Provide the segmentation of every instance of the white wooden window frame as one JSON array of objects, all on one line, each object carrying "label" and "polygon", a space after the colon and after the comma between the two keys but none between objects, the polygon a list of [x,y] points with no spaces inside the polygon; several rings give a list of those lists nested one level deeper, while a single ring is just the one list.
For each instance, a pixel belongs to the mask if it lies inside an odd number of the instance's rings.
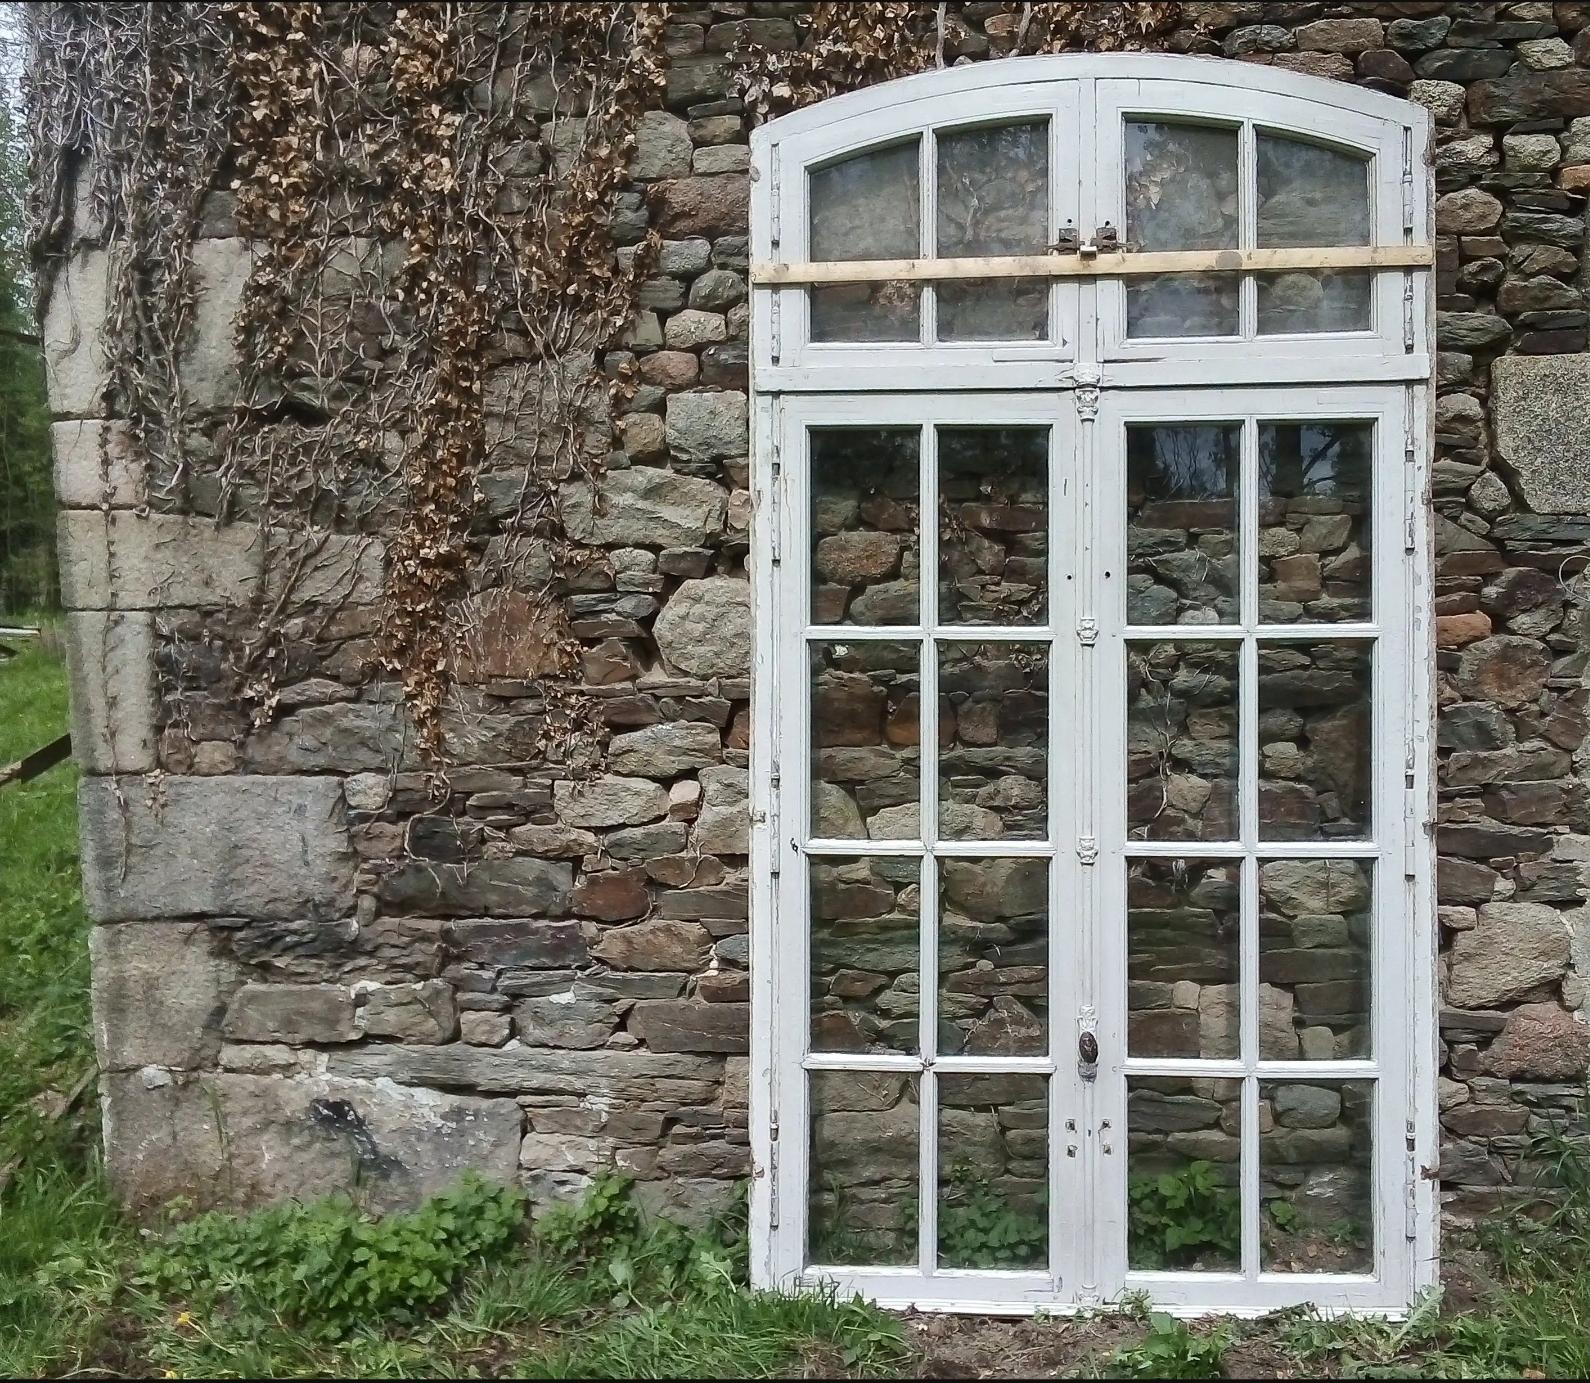
[{"label": "white wooden window frame", "polygon": [[[1123,338],[1120,280],[1065,279],[1052,286],[1050,343],[933,343],[926,323],[918,343],[809,343],[804,287],[755,286],[752,298],[754,581],[751,1104],[753,1277],[766,1287],[830,1281],[890,1305],[1009,1314],[1082,1309],[1139,1290],[1174,1312],[1255,1314],[1306,1301],[1325,1310],[1397,1315],[1436,1277],[1436,1015],[1432,781],[1433,665],[1429,497],[1433,285],[1427,269],[1379,273],[1372,332],[1230,341],[1189,338],[1140,343]],[[1371,419],[1375,424],[1374,621],[1349,629],[1376,642],[1374,836],[1368,845],[1266,847],[1258,853],[1315,857],[1340,852],[1374,856],[1373,1059],[1367,1063],[1252,1063],[1183,1063],[1190,1072],[1245,1080],[1245,1178],[1257,1178],[1255,1080],[1269,1074],[1378,1079],[1374,1121],[1376,1271],[1366,1276],[1258,1273],[1254,1216],[1243,1227],[1243,1273],[1128,1273],[1124,1259],[1125,1157],[1102,1153],[1104,1118],[1123,1136],[1127,1072],[1175,1074],[1178,1062],[1125,1062],[1124,941],[1109,938],[1107,918],[1124,910],[1124,602],[1118,598],[1125,520],[1120,443],[1126,422],[1161,418],[1301,419]],[[1052,427],[1050,624],[995,636],[1052,641],[1050,721],[1074,713],[1081,736],[1054,735],[1050,768],[1051,839],[997,852],[1051,852],[1051,935],[1059,896],[1085,899],[1089,944],[1070,966],[1051,955],[1050,1058],[936,1059],[934,1067],[1050,1072],[1051,1266],[1045,1273],[809,1269],[804,1260],[807,1068],[913,1069],[911,1057],[809,1058],[805,852],[826,847],[806,837],[808,598],[805,435],[817,426],[1044,422]],[[1357,149],[1374,156],[1374,244],[1428,246],[1431,236],[1428,115],[1407,102],[1342,84],[1221,60],[1114,54],[1010,59],[922,75],[833,99],[771,123],[753,136],[752,260],[798,264],[806,258],[807,170],[867,148],[920,136],[923,174],[933,167],[933,131],[1044,116],[1050,120],[1051,226],[1121,224],[1120,123],[1131,115],[1242,125],[1245,170],[1257,127]],[[920,539],[924,609],[918,626],[843,629],[844,638],[929,639],[937,525],[925,521]],[[1095,1003],[1104,1058],[1097,1083],[1082,1089],[1072,1051],[1072,1017]],[[1065,1158],[1062,1119],[1082,1109],[1086,1142],[1078,1158]],[[936,1113],[923,1097],[921,1153],[930,1189]],[[850,853],[933,853],[932,847],[850,842]],[[922,194],[925,253],[936,220],[928,177]],[[1098,865],[1080,866],[1071,835],[1098,848]],[[1135,853],[1219,854],[1204,845],[1131,850]],[[1244,923],[1243,973],[1255,964],[1253,925]],[[924,1243],[932,1243],[933,1195],[923,1194]],[[1340,638],[1343,625],[1307,626],[1307,638]],[[1101,1207],[1086,1224],[1061,1212],[1077,1204]],[[1198,632],[1241,639],[1242,625]],[[925,798],[936,775],[923,763]],[[923,936],[932,935],[924,890]]]}]

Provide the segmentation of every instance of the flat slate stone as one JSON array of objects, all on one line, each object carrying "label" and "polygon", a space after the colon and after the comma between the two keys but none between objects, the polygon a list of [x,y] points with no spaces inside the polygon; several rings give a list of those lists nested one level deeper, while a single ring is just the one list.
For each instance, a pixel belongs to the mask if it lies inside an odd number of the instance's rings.
[{"label": "flat slate stone", "polygon": [[101,921],[218,916],[268,919],[336,916],[352,908],[355,863],[348,837],[340,782],[326,777],[267,777],[242,775],[216,778],[166,777],[153,795],[142,779],[121,779],[101,778],[86,779],[80,790],[85,900],[92,916]]},{"label": "flat slate stone", "polygon": [[1538,514],[1590,514],[1590,433],[1584,422],[1590,415],[1590,353],[1555,356],[1508,356],[1497,359],[1492,368],[1492,409],[1498,449],[1516,474],[1526,502]]}]

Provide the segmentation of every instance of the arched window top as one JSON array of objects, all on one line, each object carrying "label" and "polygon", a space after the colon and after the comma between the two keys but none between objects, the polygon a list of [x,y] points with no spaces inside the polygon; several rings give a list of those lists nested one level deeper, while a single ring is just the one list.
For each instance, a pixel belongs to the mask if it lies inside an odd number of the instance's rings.
[{"label": "arched window top", "polygon": [[916,353],[922,367],[1077,357],[1084,297],[1096,310],[1099,358],[1163,362],[1168,357],[1253,364],[1256,341],[1270,358],[1426,354],[1426,324],[1409,308],[1413,278],[1429,264],[1428,112],[1415,104],[1347,84],[1222,59],[1110,54],[1006,59],[914,76],[845,95],[768,123],[754,139],[753,278],[765,290],[758,354],[761,364],[871,368],[866,349],[889,346],[895,362]]}]

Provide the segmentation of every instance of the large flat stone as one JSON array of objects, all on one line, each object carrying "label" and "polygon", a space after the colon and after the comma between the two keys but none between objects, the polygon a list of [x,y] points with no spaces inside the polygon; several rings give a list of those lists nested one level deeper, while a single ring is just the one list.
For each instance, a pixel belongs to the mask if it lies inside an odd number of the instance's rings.
[{"label": "large flat stone", "polygon": [[55,489],[58,502],[64,508],[128,508],[140,503],[141,470],[128,426],[125,422],[76,419],[53,423],[51,431]]},{"label": "large flat stone", "polygon": [[136,1210],[150,1210],[178,1196],[201,1206],[257,1204],[345,1191],[376,1211],[408,1208],[456,1183],[464,1173],[473,1171],[492,1181],[511,1185],[516,1174],[523,1116],[514,1100],[477,1098],[333,1077],[218,1075],[179,1079],[150,1071],[111,1075],[104,1080],[106,1168],[119,1194]]},{"label": "large flat stone", "polygon": [[434,1047],[375,1046],[329,1054],[329,1074],[365,1080],[391,1080],[400,1084],[521,1095],[569,1095],[625,1101],[689,1104],[713,1099],[723,1068],[722,1060],[709,1057],[610,1050],[580,1051],[526,1047],[493,1049],[456,1044]]},{"label": "large flat stone", "polygon": [[198,408],[229,407],[235,402],[239,385],[235,320],[254,259],[247,240],[240,238],[196,240],[191,248],[190,270],[194,291],[194,309],[189,333],[183,343],[180,370],[187,403]]},{"label": "large flat stone", "polygon": [[243,968],[215,951],[213,933],[205,923],[156,923],[99,925],[90,931],[94,1038],[100,1069],[110,1072],[157,1066],[181,1070],[195,1069],[212,1062],[220,1047],[220,1026],[229,998],[243,981]]},{"label": "large flat stone", "polygon": [[1456,933],[1443,998],[1448,1004],[1465,1009],[1487,1009],[1520,998],[1538,988],[1561,981],[1570,964],[1571,929],[1563,913],[1545,905],[1530,903],[1491,903],[1478,908],[1476,927]]},{"label": "large flat stone", "polygon": [[455,918],[480,917],[551,917],[566,911],[572,882],[572,865],[565,861],[549,861],[525,857],[463,864],[449,864],[413,859],[382,879],[379,892],[382,903],[390,911],[415,915]]},{"label": "large flat stone", "polygon": [[92,774],[149,772],[156,766],[156,699],[153,615],[145,612],[86,612],[73,613],[67,617],[67,651],[71,690],[71,724],[74,755],[85,771]]},{"label": "large flat stone", "polygon": [[1503,356],[1492,366],[1492,410],[1499,452],[1514,470],[1525,499],[1536,513],[1590,515],[1590,431],[1584,424],[1590,413],[1590,354]]},{"label": "large flat stone", "polygon": [[381,592],[384,555],[383,546],[371,539],[326,533],[268,537],[253,527],[171,515],[67,510],[58,516],[58,538],[63,604],[69,609],[146,609],[240,605],[257,596],[283,597],[287,603],[371,602]]},{"label": "large flat stone", "polygon": [[52,289],[42,331],[48,393],[51,410],[60,416],[104,416],[103,393],[109,376],[101,336],[108,300],[108,257],[103,250],[83,250],[63,263]]},{"label": "large flat stone", "polygon": [[418,761],[404,708],[394,703],[336,703],[306,708],[286,716],[253,735],[245,746],[245,764],[258,773],[363,772],[383,773],[414,767]]},{"label": "large flat stone", "polygon": [[219,916],[271,919],[338,916],[352,908],[355,861],[349,843],[340,782],[330,778],[240,776],[211,778],[167,777],[154,786],[141,779],[90,778],[80,788],[85,901],[92,916],[101,921]]},{"label": "large flat stone", "polygon": [[656,467],[639,466],[607,473],[595,490],[588,481],[570,482],[561,491],[563,516],[568,535],[575,541],[607,546],[687,547],[699,545],[714,537],[722,528],[729,500],[723,488],[713,482]]}]

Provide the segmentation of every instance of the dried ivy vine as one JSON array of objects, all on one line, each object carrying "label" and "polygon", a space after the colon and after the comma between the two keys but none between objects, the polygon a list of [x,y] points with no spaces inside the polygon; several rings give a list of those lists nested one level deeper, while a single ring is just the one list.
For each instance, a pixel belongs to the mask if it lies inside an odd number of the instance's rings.
[{"label": "dried ivy vine", "polygon": [[[255,528],[258,587],[252,608],[195,635],[205,659],[223,662],[253,725],[269,723],[302,645],[340,642],[358,652],[366,671],[398,679],[419,749],[439,767],[466,745],[470,707],[457,682],[478,651],[481,622],[508,614],[538,631],[536,753],[580,767],[595,763],[602,732],[594,705],[580,693],[580,649],[561,610],[572,572],[608,559],[569,538],[558,496],[571,478],[597,481],[608,446],[609,395],[629,385],[601,374],[603,350],[630,326],[659,245],[653,231],[620,260],[612,227],[641,114],[660,107],[670,48],[668,3],[330,5],[203,2],[175,5],[38,3],[28,13],[35,257],[43,309],[84,230],[108,251],[105,399],[109,416],[127,421],[143,509],[202,514]],[[756,118],[951,61],[1013,53],[1154,46],[1181,18],[1174,2],[1004,4],[971,29],[953,5],[817,3],[798,13],[796,48],[738,52],[736,86]],[[189,397],[184,359],[196,321],[197,249],[232,218],[250,256],[236,324],[235,389],[223,408]],[[181,675],[162,689],[169,725],[182,726]],[[108,506],[111,462],[102,443],[102,474]]]}]

